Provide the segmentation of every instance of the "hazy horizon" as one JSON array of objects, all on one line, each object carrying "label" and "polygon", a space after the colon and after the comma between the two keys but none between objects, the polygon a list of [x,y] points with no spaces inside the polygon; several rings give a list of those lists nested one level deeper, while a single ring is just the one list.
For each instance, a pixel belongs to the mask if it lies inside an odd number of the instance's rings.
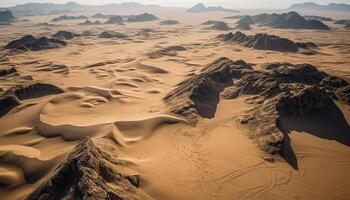
[{"label": "hazy horizon", "polygon": [[[339,3],[350,3],[349,0],[335,0],[331,1],[327,0],[316,0],[312,1],[298,0],[287,0],[282,2],[281,0],[245,0],[244,2],[237,0],[215,0],[217,1],[207,0],[192,1],[184,0],[140,0],[136,1],[120,0],[75,0],[73,1],[82,4],[93,5],[97,5],[114,3],[129,2],[136,2],[146,4],[155,4],[165,6],[189,7],[197,3],[202,2],[209,6],[223,6],[231,8],[247,8],[276,9],[287,8],[294,3],[313,2],[320,4]],[[67,3],[73,0],[5,0],[0,2],[0,7],[7,7],[14,6],[18,4],[33,3]]]}]

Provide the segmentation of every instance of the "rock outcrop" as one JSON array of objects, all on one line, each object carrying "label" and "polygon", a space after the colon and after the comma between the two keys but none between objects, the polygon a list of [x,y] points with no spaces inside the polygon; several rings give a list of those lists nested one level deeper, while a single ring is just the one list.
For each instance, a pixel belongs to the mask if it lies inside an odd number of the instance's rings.
[{"label": "rock outcrop", "polygon": [[250,24],[242,22],[242,23],[237,24],[235,27],[235,29],[242,30],[250,30],[251,28]]},{"label": "rock outcrop", "polygon": [[247,15],[248,16],[245,16],[241,18],[239,18],[241,19],[237,21],[236,24],[243,24],[241,23],[252,25],[250,24],[254,24],[254,22],[251,16]]},{"label": "rock outcrop", "polygon": [[30,82],[32,83],[28,83],[10,88],[4,92],[0,94],[0,117],[1,117],[11,110],[13,108],[21,103],[20,101],[25,99],[36,98],[48,95],[63,93],[63,90],[54,85],[42,83],[36,83]]},{"label": "rock outcrop", "polygon": [[31,35],[26,35],[20,39],[12,41],[5,46],[6,49],[11,49],[27,51],[26,50],[38,51],[48,49],[59,48],[63,46],[67,45],[67,43],[63,41],[56,39],[50,39],[46,37],[42,37],[38,39]]},{"label": "rock outcrop", "polygon": [[1,23],[12,22],[15,18],[12,13],[11,11],[0,11],[0,21]]},{"label": "rock outcrop", "polygon": [[249,137],[255,141],[261,149],[271,154],[281,153],[282,155],[286,145],[285,134],[280,124],[281,117],[288,115],[304,116],[310,114],[323,110],[332,109],[336,107],[333,101],[339,101],[344,103],[350,105],[350,86],[348,82],[337,77],[331,76],[318,70],[314,66],[307,64],[301,64],[295,65],[288,63],[269,63],[262,66],[263,70],[253,70],[250,65],[242,61],[235,61],[225,58],[221,58],[206,66],[197,74],[182,82],[164,98],[165,102],[170,106],[172,112],[182,115],[194,124],[201,118],[212,118],[215,113],[217,104],[219,103],[219,96],[230,99],[236,98],[243,94],[247,99],[247,102],[252,104],[252,109],[248,110],[239,120],[242,125],[247,128]]},{"label": "rock outcrop", "polygon": [[124,21],[122,17],[118,16],[113,16],[109,18],[105,23],[106,24],[111,24],[124,25],[123,21],[124,23]]},{"label": "rock outcrop", "polygon": [[17,73],[17,71],[15,67],[10,67],[6,68],[0,68],[0,77],[6,76],[8,75]]},{"label": "rock outcrop", "polygon": [[347,25],[349,25],[350,23],[350,19],[344,19],[342,20],[338,20],[334,22],[334,24]]},{"label": "rock outcrop", "polygon": [[111,31],[105,31],[99,34],[100,39],[101,38],[115,38],[124,39],[128,38],[127,35],[117,32]]},{"label": "rock outcrop", "polygon": [[61,40],[70,40],[74,38],[75,34],[71,32],[67,31],[58,31],[58,32],[53,35],[52,34],[53,38]]},{"label": "rock outcrop", "polygon": [[222,31],[226,31],[230,30],[230,27],[224,22],[217,22],[213,24],[210,28],[210,29]]},{"label": "rock outcrop", "polygon": [[164,56],[176,56],[178,51],[183,51],[187,50],[185,47],[181,46],[169,46],[153,52],[147,54],[149,58],[154,59]]},{"label": "rock outcrop", "polygon": [[319,16],[315,15],[304,15],[304,19],[305,18],[309,20],[313,20],[324,21],[333,21],[333,19],[328,17]]},{"label": "rock outcrop", "polygon": [[171,111],[184,116],[193,123],[197,122],[199,116],[202,117],[209,118],[213,117],[216,109],[216,105],[219,100],[219,95],[223,90],[226,87],[233,84],[233,77],[237,79],[252,70],[250,65],[241,60],[235,61],[225,58],[220,58],[212,63],[204,67],[199,74],[195,75],[184,81],[178,84],[176,88],[172,91],[164,98],[165,102],[171,106]]},{"label": "rock outcrop", "polygon": [[195,5],[194,6],[187,10],[187,12],[193,13],[210,12],[236,12],[238,13],[239,11],[231,9],[227,9],[219,6],[215,7],[210,7],[210,6],[208,7],[203,4],[203,3],[199,3]]},{"label": "rock outcrop", "polygon": [[128,22],[139,22],[154,21],[158,20],[160,19],[152,14],[146,13],[142,13],[144,14],[129,16],[127,19]]},{"label": "rock outcrop", "polygon": [[58,17],[57,17],[51,20],[53,22],[57,22],[67,20],[74,20],[83,19],[87,19],[89,18],[83,15],[79,16],[71,16],[63,15]]},{"label": "rock outcrop", "polygon": [[163,21],[162,21],[158,24],[163,25],[175,25],[180,23],[176,20],[165,20]]},{"label": "rock outcrop", "polygon": [[279,37],[279,36],[264,34],[259,34],[247,36],[241,32],[237,31],[237,32],[233,34],[232,32],[218,36],[219,39],[226,42],[234,42],[239,44],[245,47],[257,49],[262,50],[268,50],[286,52],[298,52],[299,48],[308,49],[317,47],[314,43],[308,42],[310,43],[296,43],[288,39]]},{"label": "rock outcrop", "polygon": [[83,138],[80,142],[70,154],[66,160],[53,172],[52,176],[33,192],[25,198],[26,200],[49,199],[64,199],[101,200],[141,200],[151,199],[150,197],[138,189],[140,182],[139,175],[134,172],[128,167],[129,163],[126,161],[114,159],[106,152],[102,149],[97,147],[89,138]]},{"label": "rock outcrop", "polygon": [[258,24],[271,27],[273,28],[290,29],[313,29],[326,30],[330,30],[330,28],[326,25],[320,21],[316,20],[308,20],[303,17],[296,12],[291,12],[280,14],[266,14],[266,13],[253,16],[252,17],[254,24]]}]

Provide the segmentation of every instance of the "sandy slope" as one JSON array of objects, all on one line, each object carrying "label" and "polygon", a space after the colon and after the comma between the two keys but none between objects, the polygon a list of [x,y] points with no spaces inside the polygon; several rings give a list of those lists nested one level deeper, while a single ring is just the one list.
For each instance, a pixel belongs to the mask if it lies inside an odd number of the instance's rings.
[{"label": "sandy slope", "polygon": [[[266,62],[310,63],[329,73],[350,79],[350,32],[336,26],[331,31],[279,30],[256,26],[246,34],[266,32],[299,41],[310,41],[318,44],[317,54],[285,53],[253,50],[236,45],[222,43],[214,39],[221,31],[206,30],[199,24],[209,19],[222,19],[223,15],[214,13],[210,16],[184,14],[175,12],[156,14],[164,19],[178,19],[181,24],[173,26],[159,26],[157,22],[131,23],[123,27],[115,25],[87,26],[78,26],[79,21],[62,22],[58,27],[38,27],[35,23],[49,21],[50,17],[29,17],[30,23],[21,22],[9,27],[0,27],[0,38],[1,44],[25,34],[50,35],[59,30],[69,30],[79,33],[89,29],[98,34],[104,30],[119,31],[129,36],[128,40],[96,38],[97,36],[77,37],[69,42],[69,46],[58,49],[9,55],[2,59],[0,66],[15,66],[19,75],[0,78],[0,88],[5,89],[30,79],[56,85],[64,89],[65,93],[25,100],[0,120],[0,194],[5,199],[22,199],[45,179],[82,137],[91,136],[100,146],[112,139],[118,152],[110,152],[135,163],[134,169],[141,173],[141,189],[155,199],[343,199],[348,199],[350,195],[350,159],[349,136],[350,112],[348,107],[339,104],[343,118],[339,121],[338,115],[331,120],[311,116],[305,119],[284,119],[284,125],[291,132],[290,138],[295,157],[294,162],[288,163],[279,156],[274,157],[275,162],[267,162],[270,156],[260,151],[236,121],[240,114],[250,107],[244,96],[234,100],[220,100],[214,119],[203,119],[194,127],[178,116],[171,115],[162,99],[175,85],[217,58],[224,56],[234,60],[241,59],[255,64],[254,69]],[[161,55],[156,58],[149,58],[148,54],[173,45],[179,45],[187,49],[168,55]],[[234,21],[226,20],[233,27]]]}]

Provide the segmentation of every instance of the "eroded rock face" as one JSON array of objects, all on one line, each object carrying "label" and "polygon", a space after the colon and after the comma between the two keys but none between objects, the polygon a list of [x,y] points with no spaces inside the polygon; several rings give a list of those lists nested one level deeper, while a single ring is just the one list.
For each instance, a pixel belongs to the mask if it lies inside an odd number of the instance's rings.
[{"label": "eroded rock face", "polygon": [[212,63],[204,67],[199,74],[195,75],[188,79],[182,82],[163,99],[170,105],[173,112],[185,116],[190,121],[194,123],[197,121],[199,116],[209,118],[213,117],[216,109],[216,104],[218,103],[220,94],[226,86],[233,84],[233,78],[239,78],[252,70],[250,65],[241,60],[235,61],[225,58],[220,58]]},{"label": "eroded rock face", "polygon": [[109,200],[113,199],[124,200],[130,199],[131,200],[151,199],[150,197],[138,189],[140,182],[139,175],[131,172],[133,171],[128,168],[129,163],[125,161],[113,159],[111,156],[100,148],[96,147],[94,143],[88,138],[84,138],[80,142],[70,154],[66,160],[56,169],[52,176],[26,198],[26,200],[49,199],[61,199],[104,200]]},{"label": "eroded rock face", "polygon": [[293,115],[302,116],[323,110],[332,109],[336,107],[333,101],[338,100],[350,105],[350,86],[348,82],[337,77],[331,76],[318,70],[314,66],[307,64],[302,64],[294,65],[286,62],[278,63],[268,63],[263,65],[261,70],[253,70],[248,64],[243,61],[235,61],[225,58],[221,58],[204,67],[199,74],[195,75],[179,84],[178,87],[168,94],[165,98],[165,102],[172,106],[172,112],[182,115],[195,124],[200,117],[209,118],[214,117],[216,106],[219,101],[219,96],[229,99],[233,99],[243,95],[248,97],[247,102],[253,105],[251,110],[247,111],[239,120],[241,124],[249,130],[249,137],[255,141],[261,149],[271,154],[283,153],[285,142],[285,135],[280,126],[280,120],[283,115]]},{"label": "eroded rock face", "polygon": [[59,48],[63,46],[67,45],[67,43],[63,41],[56,39],[49,39],[45,37],[42,37],[38,39],[31,35],[26,35],[20,39],[12,41],[5,46],[6,49],[13,49],[26,51],[27,50],[38,51],[48,49]]},{"label": "eroded rock face", "polygon": [[239,44],[245,47],[257,49],[262,50],[268,50],[286,52],[298,52],[300,47],[301,48],[306,49],[314,48],[317,46],[313,43],[296,43],[286,38],[282,38],[278,36],[273,35],[263,34],[250,35],[248,36],[243,33],[239,31],[238,30],[235,34],[231,32],[227,34],[223,34],[218,36],[219,39],[226,42],[234,42]]},{"label": "eroded rock face", "polygon": [[26,84],[25,84],[13,87],[0,94],[0,117],[4,116],[7,113],[13,108],[17,106],[21,103],[20,101],[25,99],[36,98],[48,95],[63,93],[63,90],[54,85],[42,83],[28,83]]}]

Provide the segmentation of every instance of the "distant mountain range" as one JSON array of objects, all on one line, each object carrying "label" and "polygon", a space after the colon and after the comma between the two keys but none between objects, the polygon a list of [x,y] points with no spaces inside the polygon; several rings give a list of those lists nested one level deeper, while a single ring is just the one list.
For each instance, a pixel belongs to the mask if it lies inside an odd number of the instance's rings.
[{"label": "distant mountain range", "polygon": [[223,12],[236,12],[238,13],[239,11],[231,9],[227,9],[219,6],[212,7],[208,6],[210,7],[205,6],[203,3],[199,3],[197,4],[191,8],[186,11],[189,12],[195,13],[206,12],[210,12],[214,11]]},{"label": "distant mountain range", "polygon": [[341,4],[331,3],[327,5],[322,5],[312,2],[306,2],[304,3],[294,4],[287,10],[302,11],[329,11],[346,12],[350,12],[350,4]]},{"label": "distant mountain range", "polygon": [[18,5],[12,7],[4,8],[0,8],[0,10],[8,10],[12,12],[15,16],[32,15],[60,14],[70,12],[83,11],[87,11],[92,10],[96,11],[101,10],[112,10],[131,9],[135,9],[142,8],[146,9],[151,8],[156,8],[161,6],[155,5],[146,5],[134,2],[128,2],[117,4],[95,5],[85,5],[79,4],[75,2],[69,2],[64,4],[48,3],[30,3]]}]

